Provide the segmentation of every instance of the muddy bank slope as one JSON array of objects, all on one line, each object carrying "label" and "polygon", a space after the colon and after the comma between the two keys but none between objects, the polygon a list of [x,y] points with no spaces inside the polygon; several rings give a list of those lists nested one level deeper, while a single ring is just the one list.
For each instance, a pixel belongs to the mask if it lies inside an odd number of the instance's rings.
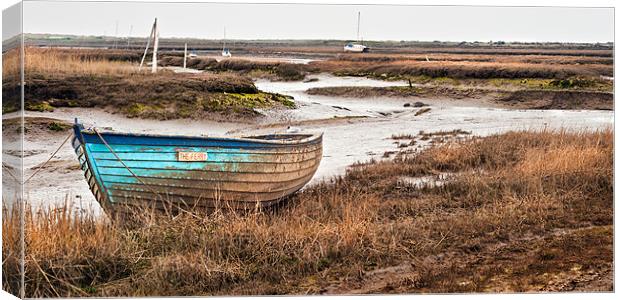
[{"label": "muddy bank slope", "polygon": [[308,94],[335,97],[358,98],[386,97],[410,99],[412,101],[422,101],[427,100],[431,102],[435,99],[484,99],[501,107],[521,109],[578,109],[601,110],[613,110],[613,92],[578,90],[550,90],[546,89],[530,90],[512,90],[487,88],[440,86],[427,86],[419,85],[411,87],[405,86],[383,87],[330,87],[312,88],[307,91]]}]

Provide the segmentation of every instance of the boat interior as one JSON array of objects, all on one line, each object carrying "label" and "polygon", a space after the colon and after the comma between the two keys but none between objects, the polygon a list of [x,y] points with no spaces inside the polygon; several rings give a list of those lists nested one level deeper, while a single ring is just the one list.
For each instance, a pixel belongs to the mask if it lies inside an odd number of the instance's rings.
[{"label": "boat interior", "polygon": [[251,139],[270,140],[291,141],[296,141],[301,140],[312,137],[314,135],[310,134],[269,134],[269,135],[247,136],[243,138],[246,138]]}]

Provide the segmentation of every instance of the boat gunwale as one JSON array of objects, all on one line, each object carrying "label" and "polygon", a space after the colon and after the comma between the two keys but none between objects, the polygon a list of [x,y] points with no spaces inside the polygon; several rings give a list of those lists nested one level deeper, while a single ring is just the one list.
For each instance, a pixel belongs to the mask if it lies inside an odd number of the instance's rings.
[{"label": "boat gunwale", "polygon": [[282,135],[304,135],[309,137],[298,140],[291,141],[281,140],[275,140],[257,139],[249,137],[231,137],[209,136],[196,136],[174,135],[139,133],[124,133],[115,131],[103,130],[99,130],[95,128],[89,128],[87,129],[81,129],[80,133],[94,136],[95,137],[100,140],[97,134],[130,138],[131,137],[169,139],[192,140],[202,141],[225,142],[247,142],[260,144],[281,145],[303,145],[314,142],[322,138],[324,132],[316,133],[309,133],[305,134],[301,133],[278,133],[262,135],[256,135],[258,136],[275,135],[273,136]]},{"label": "boat gunwale", "polygon": [[[131,150],[119,150],[117,146],[130,146],[125,144],[108,144],[117,153],[177,153],[182,150],[190,152],[195,150],[189,148],[198,148],[197,151],[209,151],[210,153],[221,154],[240,154],[263,155],[279,155],[283,154],[287,155],[290,154],[294,155],[314,152],[322,149],[322,145],[312,149],[307,147],[296,151],[280,151],[275,148],[277,150],[252,150],[248,149],[242,150],[237,150],[240,147],[222,147],[200,146],[164,146],[167,147],[175,147],[175,151],[163,151],[155,149],[150,149],[146,151],[142,148],[143,151]],[[111,153],[109,149],[106,147],[101,150],[95,150],[91,147],[88,148],[91,153]],[[88,143],[88,145],[104,145],[102,144]],[[225,150],[235,150],[237,151],[223,151]],[[158,146],[147,146],[150,147],[160,147]]]}]

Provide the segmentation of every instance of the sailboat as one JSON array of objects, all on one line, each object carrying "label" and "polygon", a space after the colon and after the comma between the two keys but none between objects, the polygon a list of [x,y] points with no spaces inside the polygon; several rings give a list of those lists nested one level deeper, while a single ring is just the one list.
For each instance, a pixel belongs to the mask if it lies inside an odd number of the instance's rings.
[{"label": "sailboat", "polygon": [[369,51],[368,47],[360,43],[360,12],[358,12],[357,33],[357,42],[351,42],[347,43],[344,47],[344,51],[347,52],[355,52],[360,53]]},{"label": "sailboat", "polygon": [[226,30],[224,27],[224,38],[223,43],[222,56],[225,57],[231,57],[232,55],[229,49],[227,48],[226,47]]}]

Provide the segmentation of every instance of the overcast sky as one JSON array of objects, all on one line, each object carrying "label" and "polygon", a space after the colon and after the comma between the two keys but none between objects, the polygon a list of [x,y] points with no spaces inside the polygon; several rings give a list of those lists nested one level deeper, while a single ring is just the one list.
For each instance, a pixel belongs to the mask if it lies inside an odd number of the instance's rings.
[{"label": "overcast sky", "polygon": [[437,6],[378,6],[274,4],[161,3],[127,3],[97,2],[93,3],[26,1],[24,5],[24,32],[87,35],[127,36],[133,25],[131,36],[148,36],[154,17],[159,19],[161,37],[185,37],[219,39],[223,37],[224,26],[230,39],[347,39],[352,40],[356,39],[357,11],[361,12],[361,35],[365,40],[476,41],[517,41],[604,42],[613,41],[613,8],[525,7]]}]

